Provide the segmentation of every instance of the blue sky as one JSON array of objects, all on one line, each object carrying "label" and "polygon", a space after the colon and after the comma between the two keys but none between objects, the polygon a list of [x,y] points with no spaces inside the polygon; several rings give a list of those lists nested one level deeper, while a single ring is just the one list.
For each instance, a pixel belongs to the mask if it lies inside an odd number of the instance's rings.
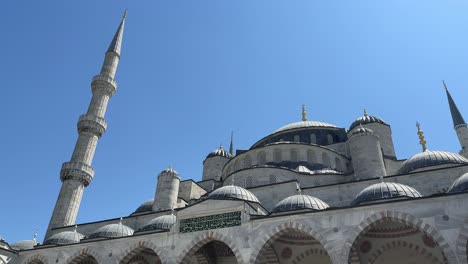
[{"label": "blue sky", "polygon": [[309,120],[325,121],[346,128],[361,114],[363,108],[387,121],[392,127],[398,158],[403,159],[420,152],[415,123],[421,122],[430,149],[458,152],[460,148],[453,128],[442,83],[445,79],[462,113],[468,119],[468,108],[464,102],[468,96],[468,1],[439,1],[300,1],[243,0],[229,1],[212,0],[194,1],[109,1],[4,1],[0,19],[2,59],[0,65],[3,123],[0,162],[2,168],[0,234],[9,242],[31,238],[37,229],[42,240],[60,188],[59,172],[62,163],[70,159],[77,136],[76,125],[79,115],[85,113],[91,96],[90,79],[99,72],[105,52],[119,23],[124,9],[128,9],[121,61],[116,78],[119,85],[116,95],[111,99],[106,117],[109,129],[99,142],[93,164],[96,172],[94,180],[85,191],[77,222],[82,223],[129,215],[143,202],[154,196],[157,174],[171,164],[184,179],[200,179],[204,157],[222,143],[227,146],[231,131],[235,132],[235,148],[245,149],[281,126],[300,120],[301,104],[306,104]]}]

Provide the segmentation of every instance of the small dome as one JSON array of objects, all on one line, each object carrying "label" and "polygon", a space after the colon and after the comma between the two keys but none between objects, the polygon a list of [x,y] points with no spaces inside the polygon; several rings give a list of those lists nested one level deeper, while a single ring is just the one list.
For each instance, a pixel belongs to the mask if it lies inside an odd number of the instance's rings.
[{"label": "small dome", "polygon": [[278,203],[273,210],[273,212],[280,212],[296,210],[304,209],[321,210],[327,209],[330,206],[318,198],[307,195],[299,194],[297,195],[289,196]]},{"label": "small dome", "polygon": [[256,196],[249,191],[241,187],[232,185],[228,185],[230,186],[224,186],[212,192],[208,195],[207,199],[215,199],[219,200],[228,199],[237,199],[254,202],[259,203],[260,203]]},{"label": "small dome", "polygon": [[457,179],[449,189],[447,192],[449,193],[464,192],[468,190],[468,173],[465,173]]},{"label": "small dome", "polygon": [[133,229],[121,223],[117,224],[110,224],[103,226],[99,228],[93,233],[88,237],[90,238],[113,238],[129,236],[133,235],[134,231]]},{"label": "small dome", "polygon": [[152,207],[154,202],[154,198],[152,198],[143,203],[137,208],[133,214],[137,213],[150,212],[152,211]]},{"label": "small dome", "polygon": [[53,235],[46,240],[44,241],[44,245],[64,245],[77,243],[81,242],[79,241],[85,237],[81,234],[76,231],[65,231]]},{"label": "small dome", "polygon": [[359,126],[360,124],[364,124],[377,123],[386,125],[385,121],[375,116],[370,116],[366,114],[368,113],[364,113],[364,116],[362,116],[356,119],[351,125],[349,129],[350,130],[354,129],[354,128]]},{"label": "small dome", "polygon": [[351,133],[351,137],[357,135],[368,134],[372,134],[374,133],[371,129],[365,128],[361,126],[361,127],[358,128]]},{"label": "small dome", "polygon": [[172,215],[165,215],[157,217],[148,222],[144,227],[139,230],[140,231],[162,230],[170,230],[172,226],[176,223],[176,216],[171,214]]},{"label": "small dome", "polygon": [[357,205],[361,203],[379,200],[385,199],[406,197],[409,198],[417,198],[422,196],[418,191],[413,188],[403,184],[388,182],[380,182],[382,183],[377,183],[370,186],[366,188],[358,194],[352,204]]},{"label": "small dome", "polygon": [[300,121],[298,122],[292,123],[287,125],[280,128],[273,133],[275,133],[288,130],[302,128],[316,127],[320,127],[337,128],[337,126],[328,123],[316,121]]},{"label": "small dome", "polygon": [[11,248],[15,250],[25,250],[32,249],[37,245],[37,241],[34,239],[30,240],[23,240],[16,242],[11,245]]},{"label": "small dome", "polygon": [[217,157],[218,156],[228,158],[232,158],[232,154],[225,150],[224,150],[222,146],[219,147],[219,148],[213,151],[207,155],[206,159],[213,157]]},{"label": "small dome", "polygon": [[420,168],[439,165],[448,164],[468,164],[468,160],[462,156],[457,154],[445,151],[424,151],[413,156],[404,162],[402,166],[399,171],[400,174],[408,173],[415,170]]}]

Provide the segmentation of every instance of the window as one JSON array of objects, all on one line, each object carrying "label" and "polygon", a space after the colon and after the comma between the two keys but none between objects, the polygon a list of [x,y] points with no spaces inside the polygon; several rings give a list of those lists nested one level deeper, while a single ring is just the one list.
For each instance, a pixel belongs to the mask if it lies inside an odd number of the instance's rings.
[{"label": "window", "polygon": [[281,162],[282,156],[281,158],[282,154],[281,156],[281,150],[277,149],[276,148],[273,152],[273,158],[274,162]]},{"label": "window", "polygon": [[307,152],[307,161],[310,163],[316,163],[317,161],[316,155],[314,151],[310,149]]},{"label": "window", "polygon": [[246,156],[243,161],[243,168],[250,168],[252,165],[252,160],[250,156],[251,155],[246,155]]},{"label": "window", "polygon": [[316,134],[310,134],[310,143],[312,144],[316,144],[317,143],[317,139]]},{"label": "window", "polygon": [[325,167],[330,168],[331,168],[331,163],[330,158],[328,154],[324,152],[322,155],[322,163]]},{"label": "window", "polygon": [[264,165],[266,162],[266,153],[262,151],[263,152],[259,152],[257,155],[257,164],[262,165]]},{"label": "window", "polygon": [[333,136],[331,134],[327,134],[327,143],[329,144],[333,144]]},{"label": "window", "polygon": [[295,135],[294,138],[294,142],[300,142],[300,136],[299,135]]},{"label": "window", "polygon": [[335,159],[335,164],[336,170],[342,172],[343,170],[343,168],[341,160],[337,157]]},{"label": "window", "polygon": [[298,153],[296,149],[291,149],[290,153],[291,159],[291,161],[298,161]]}]

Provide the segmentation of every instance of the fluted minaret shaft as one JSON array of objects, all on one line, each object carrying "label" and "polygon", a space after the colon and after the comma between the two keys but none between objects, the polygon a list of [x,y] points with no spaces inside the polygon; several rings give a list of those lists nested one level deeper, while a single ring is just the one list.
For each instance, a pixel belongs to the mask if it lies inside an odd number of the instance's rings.
[{"label": "fluted minaret shaft", "polygon": [[71,225],[75,223],[76,218],[83,194],[84,188],[89,185],[94,175],[94,171],[91,166],[98,140],[106,131],[107,125],[104,118],[109,100],[114,94],[117,88],[117,84],[114,79],[120,57],[121,45],[126,14],[126,11],[122,20],[106,53],[103,65],[100,74],[94,77],[91,84],[92,92],[92,98],[86,114],[80,116],[77,126],[78,132],[78,138],[70,161],[63,163],[60,175],[62,185],[48,228],[45,239],[52,235],[50,231],[53,228]]}]

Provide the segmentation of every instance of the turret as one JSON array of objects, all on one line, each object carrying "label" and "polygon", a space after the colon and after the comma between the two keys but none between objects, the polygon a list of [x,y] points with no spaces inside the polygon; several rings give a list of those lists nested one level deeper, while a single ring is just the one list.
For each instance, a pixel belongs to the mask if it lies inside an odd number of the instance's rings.
[{"label": "turret", "polygon": [[180,177],[176,171],[171,167],[169,167],[161,172],[158,177],[157,184],[156,192],[155,193],[155,197],[152,209],[154,211],[156,211],[176,208],[177,204],[179,189],[180,181]]},{"label": "turret", "polygon": [[202,180],[215,180],[219,181],[221,179],[222,173],[223,168],[225,165],[232,157],[231,153],[223,149],[222,145],[217,149],[208,154],[203,164],[203,173]]},{"label": "turret", "polygon": [[359,127],[351,132],[349,140],[347,142],[350,153],[355,176],[356,179],[367,179],[387,176],[386,172],[379,138],[377,136],[371,129],[365,128],[361,125]]},{"label": "turret", "polygon": [[468,158],[468,129],[467,125],[462,116],[448,90],[446,83],[443,80],[443,84],[446,91],[447,96],[451,114],[454,127],[462,149],[461,149],[459,153],[466,158]]},{"label": "turret", "polygon": [[107,124],[104,119],[109,99],[112,97],[116,90],[117,84],[114,79],[117,68],[119,62],[124,25],[126,18],[126,12],[125,12],[118,29],[106,53],[102,69],[99,75],[95,76],[92,80],[91,86],[93,95],[86,114],[80,116],[77,126],[79,135],[70,161],[63,163],[60,175],[62,186],[51,218],[45,238],[46,239],[51,235],[50,230],[53,228],[71,225],[75,223],[76,218],[83,194],[84,188],[90,184],[95,172],[91,166],[95,151],[98,139],[103,135],[107,128]]}]

